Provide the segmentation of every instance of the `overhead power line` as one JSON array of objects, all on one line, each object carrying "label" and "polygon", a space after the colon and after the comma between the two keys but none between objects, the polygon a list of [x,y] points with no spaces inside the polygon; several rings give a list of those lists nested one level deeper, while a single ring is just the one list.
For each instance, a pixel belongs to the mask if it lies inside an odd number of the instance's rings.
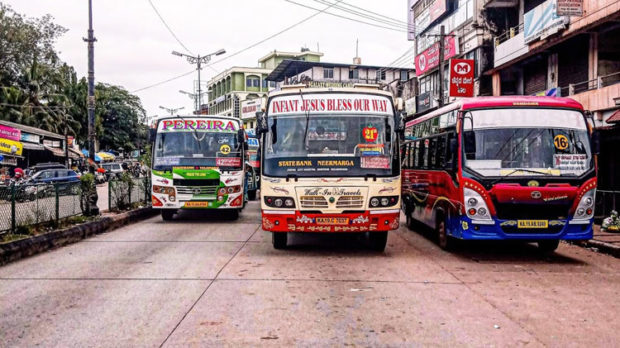
[{"label": "overhead power line", "polygon": [[[393,19],[388,19],[384,18],[374,15],[369,14],[369,11],[363,10],[366,12],[363,12],[345,7],[340,5],[334,6],[334,8],[366,19],[387,25],[397,28],[402,29],[408,29],[408,23],[401,23]],[[331,1],[321,0],[312,0],[321,4],[331,4]]]},{"label": "overhead power line", "polygon": [[192,51],[187,48],[184,44],[178,37],[166,22],[157,9],[153,3],[152,0],[148,0],[149,3],[152,8],[159,18],[160,20],[169,32],[180,45],[188,52],[192,54],[194,54]]},{"label": "overhead power line", "polygon": [[[322,9],[318,9],[317,12],[275,33],[244,48],[226,56],[226,57],[210,63],[204,66],[210,66],[216,64],[233,57],[238,55],[263,43],[275,37],[280,35],[289,30],[299,25],[304,23],[313,18],[326,11],[335,5],[341,2],[343,0],[338,0],[333,4]],[[190,74],[194,72],[193,69],[192,71],[182,74],[160,82],[132,91],[134,93],[158,86],[177,79],[181,78]]]}]

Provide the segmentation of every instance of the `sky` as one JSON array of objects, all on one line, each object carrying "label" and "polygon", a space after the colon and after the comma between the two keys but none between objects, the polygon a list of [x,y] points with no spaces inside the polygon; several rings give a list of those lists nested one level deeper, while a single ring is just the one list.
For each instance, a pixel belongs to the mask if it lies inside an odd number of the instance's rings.
[{"label": "sky", "polygon": [[[192,92],[197,75],[196,67],[180,57],[172,55],[171,51],[187,52],[168,30],[151,5],[152,3],[174,34],[191,53],[205,55],[223,48],[228,53],[214,58],[212,67],[203,67],[201,74],[203,85],[216,74],[233,66],[257,67],[259,58],[274,50],[285,51],[297,51],[304,47],[323,52],[322,62],[350,63],[355,55],[355,41],[359,38],[359,54],[363,64],[384,65],[391,63],[412,47],[412,42],[407,41],[406,30],[398,31],[379,28],[322,13],[274,38],[233,57],[227,57],[318,12],[283,0],[149,0],[104,0],[93,0],[93,27],[96,39],[95,48],[95,81],[122,86],[140,97],[148,116],[162,116],[167,113],[158,106],[173,108],[184,107],[183,112],[192,113],[193,99],[178,92],[182,90]],[[55,23],[69,29],[58,41],[56,46],[62,60],[73,66],[80,77],[87,75],[87,45],[82,39],[87,36],[88,22],[88,0],[0,0],[18,12],[30,17],[40,17],[46,14],[53,15]],[[351,4],[360,8],[387,16],[405,22],[407,18],[407,0],[345,0],[339,4]],[[324,10],[327,6],[316,0],[291,0],[304,5]],[[385,25],[331,8],[326,11],[381,25]],[[150,88],[144,88],[189,72],[187,76]],[[413,67],[413,58],[398,66]]]}]

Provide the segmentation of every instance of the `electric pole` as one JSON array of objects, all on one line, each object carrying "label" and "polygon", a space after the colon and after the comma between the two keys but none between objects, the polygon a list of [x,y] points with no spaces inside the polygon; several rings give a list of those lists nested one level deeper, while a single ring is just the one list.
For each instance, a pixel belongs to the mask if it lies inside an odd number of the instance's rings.
[{"label": "electric pole", "polygon": [[[92,25],[92,0],[89,0],[88,4],[89,12],[89,21],[88,38],[82,39],[88,43],[88,95],[87,99],[88,121],[88,145],[89,157],[94,163],[95,157],[95,131],[94,127],[95,121],[95,95],[94,91],[95,87],[94,82],[94,44],[95,40]],[[90,166],[89,165],[91,173],[94,173],[94,167]]]},{"label": "electric pole", "polygon": [[444,105],[444,61],[445,39],[445,29],[444,25],[440,25],[439,44],[439,97],[438,106],[440,107]]},{"label": "electric pole", "polygon": [[202,104],[201,100],[202,94],[201,90],[200,73],[202,64],[207,64],[211,60],[212,56],[217,56],[226,53],[225,49],[221,49],[205,56],[193,56],[175,51],[172,51],[172,54],[178,56],[182,57],[186,57],[187,61],[191,64],[196,64],[198,73],[198,89],[197,93],[198,97],[198,108],[200,108]]}]

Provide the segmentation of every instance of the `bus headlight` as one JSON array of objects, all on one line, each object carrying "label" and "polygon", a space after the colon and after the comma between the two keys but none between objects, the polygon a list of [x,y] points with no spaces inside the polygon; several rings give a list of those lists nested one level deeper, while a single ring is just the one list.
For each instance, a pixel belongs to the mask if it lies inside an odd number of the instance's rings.
[{"label": "bus headlight", "polygon": [[265,196],[264,198],[264,202],[267,206],[275,208],[295,208],[295,202],[293,198],[291,197],[283,197]]},{"label": "bus headlight", "polygon": [[172,187],[161,186],[157,185],[153,185],[152,187],[153,193],[166,194],[166,195],[175,196],[176,194],[175,189]]},{"label": "bus headlight", "polygon": [[398,196],[379,196],[375,197],[370,198],[370,207],[374,208],[379,207],[388,207],[396,205],[398,201]]},{"label": "bus headlight", "polygon": [[575,211],[574,219],[590,219],[593,217],[594,209],[593,205],[595,200],[595,188],[585,193],[582,197]]},{"label": "bus headlight", "polygon": [[466,213],[469,218],[473,220],[483,220],[486,222],[492,221],[487,204],[486,204],[481,195],[477,192],[473,190],[468,188],[464,188],[464,201],[467,202]]}]

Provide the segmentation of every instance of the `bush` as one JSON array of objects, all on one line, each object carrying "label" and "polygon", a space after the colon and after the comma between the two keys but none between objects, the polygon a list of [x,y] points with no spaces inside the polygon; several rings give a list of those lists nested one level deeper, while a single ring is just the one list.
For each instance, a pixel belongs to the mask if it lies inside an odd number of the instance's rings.
[{"label": "bush", "polygon": [[620,217],[618,216],[618,212],[612,209],[610,217],[607,218],[603,220],[602,226],[601,226],[603,230],[614,232],[620,231]]}]

